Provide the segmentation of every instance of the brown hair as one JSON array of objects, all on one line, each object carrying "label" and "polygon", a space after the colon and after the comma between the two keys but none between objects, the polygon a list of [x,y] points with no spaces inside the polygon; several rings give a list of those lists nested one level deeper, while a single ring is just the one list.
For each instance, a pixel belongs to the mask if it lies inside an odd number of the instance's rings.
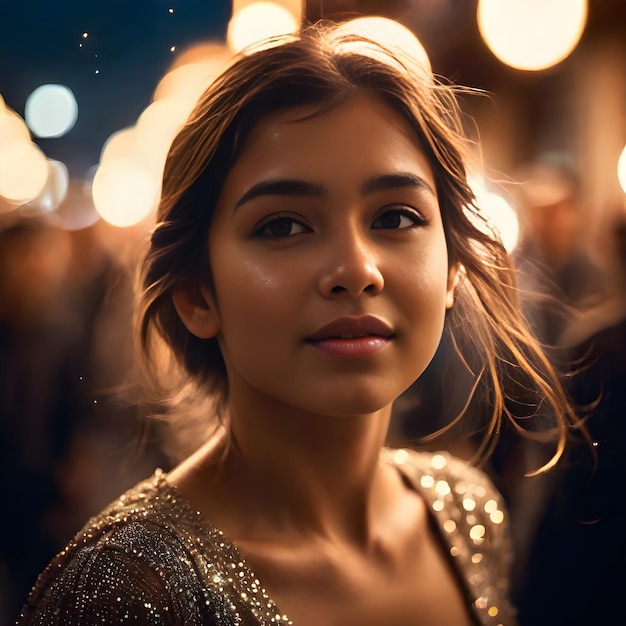
[{"label": "brown hair", "polygon": [[[201,397],[211,400],[215,414],[220,416],[228,394],[228,380],[216,339],[199,339],[188,332],[174,309],[171,294],[174,287],[199,278],[211,288],[211,270],[208,264],[207,240],[213,212],[224,180],[253,126],[273,111],[317,104],[320,112],[361,93],[375,95],[410,123],[433,169],[451,263],[463,268],[454,308],[447,314],[446,331],[476,381],[472,393],[491,406],[486,439],[500,430],[503,418],[521,430],[521,420],[514,407],[529,404],[547,406],[558,434],[557,459],[564,444],[567,423],[575,419],[554,369],[528,328],[519,309],[513,271],[508,254],[482,216],[468,181],[466,146],[455,89],[438,80],[403,52],[335,25],[321,23],[303,29],[301,33],[273,42],[271,46],[239,56],[206,91],[173,143],[166,164],[158,216],[139,279],[136,325],[139,353],[150,383],[182,411],[181,401],[199,406]],[[164,354],[167,370],[157,366]]]}]

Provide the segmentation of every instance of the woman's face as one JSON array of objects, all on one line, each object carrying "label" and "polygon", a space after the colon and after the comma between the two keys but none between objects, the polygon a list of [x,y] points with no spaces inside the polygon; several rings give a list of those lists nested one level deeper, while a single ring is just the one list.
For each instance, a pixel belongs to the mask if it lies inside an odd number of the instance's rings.
[{"label": "woman's face", "polygon": [[298,120],[311,109],[298,109],[275,114],[260,122],[248,139],[239,158],[227,176],[216,209],[209,237],[210,262],[214,284],[214,296],[203,290],[227,368],[231,402],[241,402],[243,406],[271,406],[325,415],[352,415],[369,413],[388,407],[427,367],[440,341],[446,309],[452,302],[455,272],[448,269],[446,244],[432,170],[407,123],[385,104],[368,97],[359,97],[312,119]]}]

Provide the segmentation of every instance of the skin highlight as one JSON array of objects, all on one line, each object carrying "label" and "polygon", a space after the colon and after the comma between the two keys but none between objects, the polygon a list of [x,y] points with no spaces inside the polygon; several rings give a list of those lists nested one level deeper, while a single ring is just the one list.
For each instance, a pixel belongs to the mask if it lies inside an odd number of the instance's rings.
[{"label": "skin highlight", "polygon": [[[191,332],[217,336],[228,374],[230,446],[222,465],[216,464],[216,449],[210,446],[171,472],[168,478],[196,507],[233,539],[280,605],[304,625],[319,620],[318,594],[322,594],[329,624],[358,617],[365,624],[373,622],[360,602],[350,614],[343,607],[353,602],[377,580],[396,577],[397,595],[391,594],[388,580],[377,595],[376,612],[387,611],[400,601],[404,623],[423,623],[409,616],[415,606],[408,584],[418,573],[406,558],[416,551],[424,554],[415,563],[439,573],[446,609],[436,608],[423,595],[419,597],[420,608],[463,624],[467,619],[460,592],[436,540],[429,532],[424,504],[381,457],[394,399],[425,369],[440,341],[446,309],[452,302],[457,268],[449,268],[446,243],[431,168],[406,123],[381,101],[359,97],[316,117],[303,119],[301,110],[280,112],[258,123],[224,182],[209,234],[210,263],[213,270],[213,288],[183,289],[172,294],[176,308]],[[390,330],[383,346],[367,347],[373,337],[333,337],[334,349],[319,349],[308,339],[335,327],[359,332],[360,327]],[[246,515],[241,515],[240,502],[246,502]],[[329,594],[329,581],[337,590]]]}]

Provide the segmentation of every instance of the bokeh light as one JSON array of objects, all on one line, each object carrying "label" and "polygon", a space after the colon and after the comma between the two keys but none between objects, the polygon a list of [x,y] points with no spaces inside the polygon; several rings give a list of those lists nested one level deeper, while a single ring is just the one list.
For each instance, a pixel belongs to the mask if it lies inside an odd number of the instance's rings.
[{"label": "bokeh light", "polygon": [[266,40],[272,37],[293,34],[299,30],[299,20],[286,7],[274,2],[261,1],[250,4],[239,9],[234,12],[229,22],[227,32],[227,43],[230,49],[235,52],[239,52],[248,47]]},{"label": "bokeh light", "polygon": [[134,157],[136,152],[136,139],[134,126],[128,126],[120,129],[111,134],[106,140],[103,145],[100,156],[100,163],[113,159],[123,157]]},{"label": "bokeh light", "polygon": [[[395,20],[374,16],[365,16],[342,24],[337,31],[337,37],[352,33],[381,43],[386,47],[400,54],[404,61],[408,61],[414,69],[423,70],[426,77],[430,78],[432,72],[430,59],[423,45],[412,31]],[[356,47],[356,52],[378,58],[385,62],[389,63],[391,59],[388,55],[381,56],[379,48],[363,42],[342,42],[341,47],[346,50]]]},{"label": "bokeh light", "polygon": [[15,140],[20,141],[29,142],[31,138],[29,130],[25,122],[16,112],[9,108],[5,107],[0,107],[0,152],[5,151],[8,143]]},{"label": "bokeh light", "polygon": [[218,62],[214,63],[207,60],[187,63],[176,67],[167,72],[159,82],[153,96],[153,101],[167,98],[177,98],[187,103],[189,113],[202,94],[218,74],[226,66]]},{"label": "bokeh light", "polygon": [[69,172],[67,166],[59,160],[47,159],[47,176],[45,184],[40,194],[21,209],[22,213],[34,214],[39,213],[48,213],[56,210],[64,200],[66,198],[69,186]]},{"label": "bokeh light", "polygon": [[176,98],[184,102],[188,112],[184,117],[188,117],[201,95],[213,81],[229,64],[233,55],[226,45],[211,42],[207,43],[194,45],[178,55],[176,61],[165,75],[160,80],[154,92],[153,101],[168,98]]},{"label": "bokeh light", "polygon": [[119,129],[110,135],[102,147],[99,164],[92,174],[92,180],[84,182],[92,195],[95,208],[104,220],[116,226],[126,227],[139,223],[153,211],[158,203],[165,160],[174,137],[188,118],[204,90],[226,66],[233,55],[225,45],[208,43],[195,45],[181,54],[173,66],[161,79],[156,87],[152,101],[141,113],[133,125]]},{"label": "bokeh light", "polygon": [[516,69],[535,71],[545,69],[561,62],[571,53],[578,43],[586,25],[588,10],[588,0],[478,0],[477,15],[478,26],[482,37],[495,56],[504,63]]},{"label": "bokeh light", "polygon": [[3,140],[0,152],[0,193],[8,202],[20,205],[29,202],[38,196],[42,192],[47,180],[48,174],[47,160],[43,152],[33,142],[13,140],[6,143]]},{"label": "bokeh light", "polygon": [[626,194],[626,145],[622,151],[618,160],[617,170],[618,178],[622,189]]},{"label": "bokeh light", "polygon": [[476,198],[476,203],[481,215],[486,221],[486,225],[469,214],[474,224],[483,231],[491,229],[494,233],[488,233],[497,235],[508,252],[513,252],[519,240],[520,227],[517,213],[511,204],[504,196],[489,190],[481,178],[475,178],[469,181]]},{"label": "bokeh light", "polygon": [[151,173],[161,179],[165,162],[172,141],[190,113],[190,103],[180,98],[169,97],[156,100],[149,105],[141,114],[136,122],[134,135],[136,142],[136,153],[137,157]]},{"label": "bokeh light", "polygon": [[155,208],[159,197],[160,181],[152,174],[137,160],[129,157],[110,158],[100,164],[94,176],[92,186],[92,195],[95,208],[101,217],[110,224],[121,227],[131,226],[140,222],[150,214]]},{"label": "bokeh light", "polygon": [[101,217],[96,210],[93,202],[92,193],[92,184],[94,175],[98,168],[95,164],[87,173],[84,179],[70,178],[68,191],[64,200],[54,213],[55,221],[58,227],[66,231],[79,231],[93,226],[97,223],[103,221]]},{"label": "bokeh light", "polygon": [[63,136],[73,128],[78,116],[78,104],[72,91],[67,86],[56,84],[45,84],[37,88],[28,96],[25,106],[25,119],[26,123],[34,135],[43,138],[55,138]]}]

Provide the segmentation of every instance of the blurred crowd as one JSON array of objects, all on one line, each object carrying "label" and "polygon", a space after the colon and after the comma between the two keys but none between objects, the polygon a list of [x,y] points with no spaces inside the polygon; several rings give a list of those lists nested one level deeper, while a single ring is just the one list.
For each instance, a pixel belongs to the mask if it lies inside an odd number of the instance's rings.
[{"label": "blurred crowd", "polygon": [[87,519],[124,490],[162,464],[159,447],[146,437],[133,395],[131,376],[131,276],[120,252],[128,243],[118,239],[125,231],[115,233],[102,222],[82,230],[66,231],[44,218],[0,215],[0,324],[0,458],[4,504],[0,524],[0,624],[12,624],[37,574]]},{"label": "blurred crowd", "polygon": [[[158,430],[145,429],[148,420],[133,398],[131,329],[133,268],[143,231],[108,227],[103,221],[75,232],[62,229],[44,217],[0,216],[0,458],[5,506],[0,534],[0,624],[11,624],[37,574],[89,516],[158,466],[168,469],[170,461]],[[510,508],[516,557],[513,587],[522,625],[615,623],[624,583],[621,555],[626,554],[621,528],[626,521],[626,511],[619,491],[626,478],[626,421],[626,211],[618,206],[605,233],[590,245],[575,170],[567,161],[546,159],[520,171],[514,195],[522,235],[513,253],[522,299],[529,321],[563,373],[573,400],[585,415],[589,438],[576,431],[560,466],[543,476],[525,477],[541,457],[541,444],[524,443],[510,431],[503,432],[487,466]],[[407,445],[452,420],[464,406],[472,382],[461,365],[443,370],[437,356],[419,384],[409,391],[394,416],[391,438]],[[468,459],[474,453],[481,434],[481,417],[469,410],[466,420],[424,446],[447,449]],[[583,589],[590,602],[570,602],[572,589]],[[454,347],[442,345],[440,354]]]},{"label": "blurred crowd", "polygon": [[[550,354],[562,371],[571,398],[587,431],[574,431],[561,463],[552,471],[534,478],[524,478],[520,470],[529,471],[529,444],[521,453],[512,454],[510,445],[500,459],[501,490],[509,501],[517,559],[513,582],[522,625],[618,623],[626,617],[621,597],[626,580],[621,563],[626,547],[622,528],[626,520],[626,506],[619,493],[626,478],[626,295],[626,214],[623,207],[609,207],[605,231],[598,234],[596,241],[590,240],[590,217],[581,202],[582,188],[572,162],[552,156],[521,173],[522,240],[514,253],[520,290],[527,316],[540,340],[550,348]],[[572,601],[572,590],[579,590],[581,600]]]}]

